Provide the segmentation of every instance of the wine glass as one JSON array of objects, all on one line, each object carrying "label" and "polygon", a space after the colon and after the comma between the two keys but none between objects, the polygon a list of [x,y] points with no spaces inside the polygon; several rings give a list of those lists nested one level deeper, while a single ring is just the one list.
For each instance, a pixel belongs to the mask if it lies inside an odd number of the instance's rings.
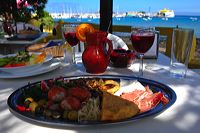
[{"label": "wine glass", "polygon": [[75,58],[76,46],[79,42],[79,40],[76,36],[76,27],[79,25],[75,24],[64,24],[62,28],[62,31],[63,39],[68,42],[72,49],[72,63],[75,63],[76,65]]},{"label": "wine glass", "polygon": [[139,72],[139,76],[143,76],[143,59],[144,55],[152,46],[154,41],[155,35],[155,34],[152,30],[146,29],[138,29],[140,30],[136,30],[132,31],[131,35],[131,39],[133,47],[135,50],[139,55],[140,61]]}]

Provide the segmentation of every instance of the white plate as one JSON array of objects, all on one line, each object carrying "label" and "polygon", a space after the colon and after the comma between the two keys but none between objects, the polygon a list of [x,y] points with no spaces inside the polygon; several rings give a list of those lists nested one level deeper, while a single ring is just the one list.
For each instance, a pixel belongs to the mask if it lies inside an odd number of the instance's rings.
[{"label": "white plate", "polygon": [[27,34],[25,33],[23,34],[22,32],[20,35],[20,33],[16,35],[18,37],[16,38],[23,39],[33,39],[38,37],[42,34],[38,32],[38,33]]},{"label": "white plate", "polygon": [[18,73],[14,73],[2,72],[4,71],[0,72],[0,78],[4,79],[7,78],[5,79],[14,78],[20,78],[33,76],[49,72],[54,70],[60,66],[61,66],[61,63],[59,62],[51,62],[43,64],[37,69],[35,69],[33,70],[28,72]]},{"label": "white plate", "polygon": [[113,34],[110,34],[110,32],[107,36],[108,39],[112,41],[113,47],[113,49],[122,48],[128,50],[128,47],[124,41],[119,37]]},{"label": "white plate", "polygon": [[[17,67],[5,68],[1,67],[0,70],[1,71],[7,72],[10,73],[22,73],[31,71],[37,69],[43,64],[48,62],[52,60],[53,56],[51,55],[46,55],[45,61],[44,62],[32,65],[24,66]],[[12,56],[16,56],[16,54],[9,54],[11,55],[1,56],[0,58],[8,57]],[[37,55],[40,53],[33,53]]]}]

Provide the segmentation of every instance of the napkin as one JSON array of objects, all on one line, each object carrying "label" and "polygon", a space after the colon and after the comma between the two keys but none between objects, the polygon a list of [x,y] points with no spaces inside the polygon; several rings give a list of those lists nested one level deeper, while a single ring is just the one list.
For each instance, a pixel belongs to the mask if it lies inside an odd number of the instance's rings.
[{"label": "napkin", "polygon": [[116,91],[114,95],[119,96],[123,93],[127,93],[132,92],[135,90],[145,90],[145,88],[139,81],[135,80],[126,80],[120,79],[120,88],[117,92]]},{"label": "napkin", "polygon": [[128,47],[124,41],[119,37],[115,35],[109,33],[107,36],[108,39],[112,41],[113,45],[113,49],[122,48],[128,50]]},{"label": "napkin", "polygon": [[156,33],[155,36],[154,41],[152,47],[144,54],[144,58],[145,57],[151,58],[152,56],[152,58],[157,57],[158,47],[158,33]]}]

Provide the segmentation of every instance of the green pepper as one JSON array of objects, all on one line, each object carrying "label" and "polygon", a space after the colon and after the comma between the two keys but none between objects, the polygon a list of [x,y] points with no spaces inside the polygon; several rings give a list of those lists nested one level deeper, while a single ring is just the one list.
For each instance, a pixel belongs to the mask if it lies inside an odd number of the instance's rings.
[{"label": "green pepper", "polygon": [[6,57],[4,58],[0,58],[0,67],[2,67],[9,63],[10,61],[10,59]]}]

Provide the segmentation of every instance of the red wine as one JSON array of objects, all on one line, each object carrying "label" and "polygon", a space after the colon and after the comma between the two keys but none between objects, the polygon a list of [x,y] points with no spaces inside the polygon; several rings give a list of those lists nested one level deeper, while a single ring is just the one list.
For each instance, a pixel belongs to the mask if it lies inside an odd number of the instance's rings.
[{"label": "red wine", "polygon": [[78,44],[79,40],[76,36],[76,33],[74,32],[66,32],[64,35],[65,38],[68,43],[72,46],[74,46]]},{"label": "red wine", "polygon": [[138,52],[141,53],[145,53],[150,49],[153,44],[155,35],[152,33],[135,33],[137,34],[132,34],[131,37],[132,44],[134,49]]}]

